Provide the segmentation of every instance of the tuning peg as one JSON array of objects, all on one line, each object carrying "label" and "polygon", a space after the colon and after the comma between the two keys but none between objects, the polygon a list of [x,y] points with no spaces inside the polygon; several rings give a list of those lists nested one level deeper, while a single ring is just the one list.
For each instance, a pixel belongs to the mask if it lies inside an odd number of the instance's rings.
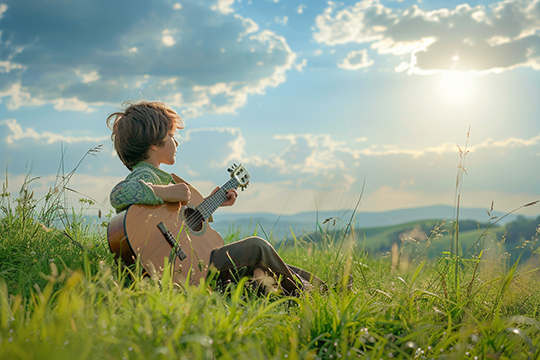
[{"label": "tuning peg", "polygon": [[243,188],[240,190],[244,191],[245,187],[241,187]]},{"label": "tuning peg", "polygon": [[232,168],[228,168],[227,170],[228,172],[232,172],[234,170]]}]

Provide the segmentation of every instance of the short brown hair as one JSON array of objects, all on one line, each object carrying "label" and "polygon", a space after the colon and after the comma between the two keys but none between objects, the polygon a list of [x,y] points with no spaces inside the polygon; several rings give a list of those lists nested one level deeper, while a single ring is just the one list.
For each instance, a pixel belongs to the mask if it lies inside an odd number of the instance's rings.
[{"label": "short brown hair", "polygon": [[179,129],[184,128],[183,120],[176,112],[162,102],[126,102],[122,105],[126,107],[123,112],[116,112],[108,116],[107,121],[107,125],[112,131],[111,139],[113,140],[114,146],[119,157],[125,166],[130,170],[139,162],[148,158],[147,152],[151,145],[163,146],[167,134],[175,127]]}]

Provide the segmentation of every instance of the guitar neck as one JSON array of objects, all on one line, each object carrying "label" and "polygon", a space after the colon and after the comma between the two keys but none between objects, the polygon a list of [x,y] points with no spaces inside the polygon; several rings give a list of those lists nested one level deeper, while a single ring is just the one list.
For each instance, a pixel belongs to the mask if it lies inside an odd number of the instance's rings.
[{"label": "guitar neck", "polygon": [[236,189],[239,185],[238,181],[234,176],[217,191],[213,194],[208,197],[200,204],[196,207],[200,212],[203,216],[205,220],[209,218],[217,209],[220,206],[224,203],[227,198],[226,193],[232,189]]}]

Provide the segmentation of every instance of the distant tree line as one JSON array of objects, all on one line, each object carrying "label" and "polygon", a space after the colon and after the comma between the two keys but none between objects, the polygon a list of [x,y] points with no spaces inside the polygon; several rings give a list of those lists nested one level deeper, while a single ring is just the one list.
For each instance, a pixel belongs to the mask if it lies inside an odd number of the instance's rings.
[{"label": "distant tree line", "polygon": [[[489,223],[485,222],[479,222],[475,220],[459,220],[459,231],[462,232],[481,229],[486,229]],[[500,225],[496,224],[490,226],[494,227],[500,227]],[[450,232],[451,227],[451,223],[448,227],[447,225],[447,227]]]},{"label": "distant tree line", "polygon": [[540,222],[540,216],[533,218],[526,218],[525,216],[519,215],[516,220],[513,221],[506,224],[505,228],[506,232],[506,243],[512,246],[516,246],[525,241],[533,239],[536,235]]}]

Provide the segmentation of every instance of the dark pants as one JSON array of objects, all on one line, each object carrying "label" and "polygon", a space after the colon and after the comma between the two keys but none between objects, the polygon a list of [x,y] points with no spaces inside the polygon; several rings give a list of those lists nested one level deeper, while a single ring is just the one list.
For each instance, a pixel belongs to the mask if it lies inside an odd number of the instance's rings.
[{"label": "dark pants", "polygon": [[319,288],[325,285],[322,280],[308,272],[299,268],[285,264],[270,243],[263,239],[258,237],[250,237],[243,240],[238,241],[213,250],[210,257],[210,262],[220,273],[218,278],[222,281],[231,281],[237,276],[237,272],[240,271],[241,276],[253,276],[254,269],[258,268],[279,280],[283,291],[287,295],[291,295],[298,294],[298,290],[302,290],[312,287]]}]

